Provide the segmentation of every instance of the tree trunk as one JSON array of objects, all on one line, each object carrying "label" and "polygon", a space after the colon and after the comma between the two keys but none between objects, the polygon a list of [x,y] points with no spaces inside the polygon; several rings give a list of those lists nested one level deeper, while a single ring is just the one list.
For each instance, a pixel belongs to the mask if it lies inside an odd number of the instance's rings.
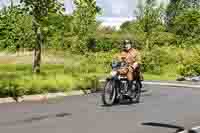
[{"label": "tree trunk", "polygon": [[34,52],[33,67],[33,72],[36,73],[40,73],[40,69],[41,59],[41,48],[43,41],[42,36],[42,32],[41,34],[40,28],[37,28],[37,33],[36,42],[36,46],[34,48]]},{"label": "tree trunk", "polygon": [[41,59],[41,49],[39,49],[35,48],[34,51],[34,57],[33,68],[33,72],[36,73],[40,73],[40,69]]},{"label": "tree trunk", "polygon": [[149,40],[149,33],[146,34],[146,39],[145,44],[146,42],[146,47],[149,51],[151,48]]}]

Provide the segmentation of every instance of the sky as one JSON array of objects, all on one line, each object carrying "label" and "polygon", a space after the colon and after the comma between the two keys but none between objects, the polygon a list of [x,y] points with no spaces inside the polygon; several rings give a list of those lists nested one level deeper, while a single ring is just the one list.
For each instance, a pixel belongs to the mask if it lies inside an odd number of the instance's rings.
[{"label": "sky", "polygon": [[[101,7],[102,11],[102,14],[96,18],[104,23],[101,24],[105,26],[110,26],[119,28],[119,27],[123,22],[128,20],[132,20],[134,16],[133,11],[134,13],[134,8],[135,8],[137,4],[137,0],[96,0],[98,6]],[[72,0],[65,0],[65,5],[68,13],[72,13],[74,7],[73,4]]]},{"label": "sky", "polygon": [[0,0],[0,7],[2,7],[8,3],[8,0]]},{"label": "sky", "polygon": [[[103,25],[117,26],[117,27],[125,21],[134,19],[134,9],[135,11],[138,4],[138,1],[142,1],[140,0],[96,0],[98,6],[102,8],[102,15],[97,17],[98,20],[103,21]],[[72,0],[65,0],[65,4],[66,10],[68,13],[72,13],[74,6]],[[0,7],[7,5],[10,0],[0,0]],[[157,0],[158,2],[162,2],[161,1],[166,3],[166,2],[170,0]],[[15,2],[20,1],[18,0],[12,0]]]},{"label": "sky", "polygon": [[[105,17],[133,17],[134,15],[134,11],[136,8],[138,4],[138,1],[143,1],[141,0],[96,0],[98,6],[100,6],[102,8],[103,12],[102,16]],[[72,0],[65,0],[66,7],[67,7],[69,11],[71,11],[73,6],[72,4]],[[169,0],[157,0],[158,2],[163,1],[161,2],[166,2]]]},{"label": "sky", "polygon": [[[10,0],[0,0],[0,9],[5,6],[9,5],[10,4]],[[21,1],[19,0],[13,0],[14,3],[19,3]]]},{"label": "sky", "polygon": [[138,2],[137,1],[139,0],[97,0],[97,5],[101,7],[102,7],[103,12],[103,16],[110,17],[126,17],[133,16],[133,10],[136,6]]},{"label": "sky", "polygon": [[[118,28],[123,22],[132,20],[135,18],[134,11],[135,11],[139,1],[142,1],[140,0],[96,0],[98,6],[101,7],[103,12],[102,12],[101,16],[98,16],[97,19],[103,22],[102,24],[106,26],[112,26]],[[72,12],[73,7],[72,0],[65,0],[65,4],[68,10],[68,12]],[[159,4],[161,2],[167,3],[170,0],[157,0]]]}]

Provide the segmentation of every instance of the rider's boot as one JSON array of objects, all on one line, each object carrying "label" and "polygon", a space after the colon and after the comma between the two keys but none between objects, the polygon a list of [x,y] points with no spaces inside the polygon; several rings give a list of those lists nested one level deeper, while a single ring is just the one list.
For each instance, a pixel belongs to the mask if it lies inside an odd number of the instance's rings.
[{"label": "rider's boot", "polygon": [[143,88],[141,80],[139,81],[140,87],[141,88]]},{"label": "rider's boot", "polygon": [[128,83],[128,90],[127,95],[131,97],[132,97],[134,89],[133,91],[133,80],[129,80]]},{"label": "rider's boot", "polygon": [[144,78],[141,72],[139,74],[139,80],[140,88],[143,88],[142,83],[143,80],[144,82]]}]

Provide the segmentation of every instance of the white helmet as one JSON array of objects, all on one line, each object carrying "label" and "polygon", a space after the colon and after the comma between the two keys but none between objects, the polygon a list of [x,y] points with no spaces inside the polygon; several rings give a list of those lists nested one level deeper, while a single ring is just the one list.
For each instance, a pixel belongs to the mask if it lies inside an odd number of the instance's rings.
[{"label": "white helmet", "polygon": [[124,43],[124,49],[127,50],[131,49],[132,47],[132,42],[129,40],[125,40]]}]

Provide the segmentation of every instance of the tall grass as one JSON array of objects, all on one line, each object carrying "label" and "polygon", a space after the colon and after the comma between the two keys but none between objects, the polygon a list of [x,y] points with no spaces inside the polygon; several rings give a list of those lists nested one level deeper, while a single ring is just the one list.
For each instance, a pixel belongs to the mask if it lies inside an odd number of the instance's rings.
[{"label": "tall grass", "polygon": [[32,65],[27,63],[21,64],[0,64],[0,97],[11,96],[15,93],[20,96],[21,95],[26,95],[43,93],[52,92],[64,92],[76,89],[91,89],[95,88],[98,84],[98,78],[105,75],[105,73],[109,71],[110,68],[108,67],[112,57],[112,53],[89,53],[85,55],[76,55],[69,53],[65,53],[64,58],[64,63],[56,64],[41,64],[41,73],[36,75],[37,74],[32,73]]},{"label": "tall grass", "polygon": [[[59,54],[52,52],[48,53],[49,51],[44,54],[49,58],[54,57],[63,60],[63,62],[51,63],[42,63],[41,68],[41,73],[36,75],[37,74],[32,73],[32,65],[24,60],[24,63],[18,64],[0,64],[0,97],[10,96],[17,95],[26,95],[43,93],[52,92],[64,92],[79,89],[95,89],[98,85],[98,79],[106,76],[109,71],[111,70],[110,65],[113,55],[117,52],[111,51],[107,52],[87,53],[84,55],[73,54],[68,52],[59,52]],[[141,51],[143,56],[142,65],[143,66],[144,78],[147,80],[175,80],[177,76],[185,74],[197,73],[200,65],[194,65],[199,63],[199,49],[185,49],[173,47],[156,47],[151,50],[144,49]]]}]

